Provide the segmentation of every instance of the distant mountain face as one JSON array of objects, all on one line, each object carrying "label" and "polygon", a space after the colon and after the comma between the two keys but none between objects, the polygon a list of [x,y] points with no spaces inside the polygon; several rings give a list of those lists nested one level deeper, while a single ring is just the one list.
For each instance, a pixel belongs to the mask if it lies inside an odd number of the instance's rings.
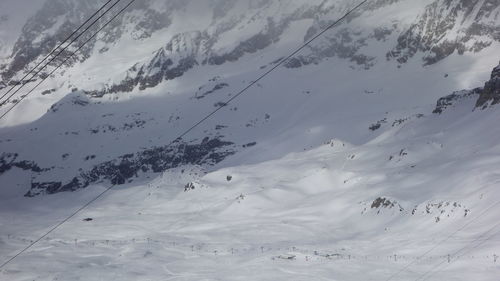
[{"label": "distant mountain face", "polygon": [[[170,168],[186,165],[212,166],[256,155],[256,151],[267,151],[263,157],[267,159],[313,146],[335,136],[354,143],[366,142],[378,134],[375,128],[385,124],[383,113],[400,108],[419,108],[402,114],[401,119],[428,113],[420,107],[436,102],[436,98],[459,88],[456,84],[471,73],[470,84],[477,86],[480,75],[470,62],[483,62],[500,47],[500,3],[494,0],[472,1],[442,0],[376,0],[370,1],[278,69],[279,74],[257,85],[249,93],[254,99],[243,99],[241,104],[227,105],[225,101],[250,82],[356,5],[351,0],[325,1],[232,0],[186,1],[141,0],[135,3],[101,32],[8,116],[0,130],[0,180],[27,188],[27,196],[79,189],[98,182],[119,184]],[[24,24],[8,57],[0,61],[1,87],[4,91],[46,55],[106,1],[46,0]],[[216,107],[224,107],[220,117],[210,121],[196,132],[168,146],[173,139]],[[85,41],[127,3],[122,1],[53,63],[52,68]],[[478,106],[496,103],[496,90],[490,91],[491,78],[478,102]],[[428,76],[411,77],[422,68],[430,69]],[[24,93],[20,93],[0,109],[2,113]],[[13,171],[21,171],[26,176],[11,178]],[[496,62],[496,58],[480,69],[484,72]],[[34,79],[46,77],[50,67]],[[448,74],[449,66],[459,70]],[[33,81],[26,85],[27,90],[34,85]]]},{"label": "distant mountain face", "polygon": [[[58,45],[62,42],[96,11],[100,8],[105,1],[94,0],[88,1],[60,0],[48,0],[36,14],[26,22],[18,39],[13,48],[10,62],[2,74],[3,79],[9,79],[19,72],[27,69],[35,62],[48,54]],[[146,1],[138,1],[138,3],[129,10],[127,14],[121,16],[112,22],[110,27],[97,38],[92,40],[81,50],[70,64],[88,59],[94,51],[105,52],[105,47],[96,50],[98,41],[107,44],[111,44],[121,38],[125,32],[137,40],[148,37],[158,29],[168,27],[170,20],[168,12],[159,12]],[[88,40],[94,32],[114,15],[112,13],[108,13],[98,21],[98,23],[76,41],[74,46],[79,46]],[[72,50],[77,49],[73,47],[68,49],[64,54],[69,55]],[[121,5],[116,5],[112,11],[116,12]],[[134,27],[130,30],[126,30],[129,24]],[[171,9],[170,5],[165,5],[165,10]],[[55,65],[62,60],[58,60],[53,63]],[[112,2],[105,7],[112,7]]]},{"label": "distant mountain face", "polygon": [[499,23],[500,17],[499,2],[495,0],[477,1],[469,1],[437,0],[426,6],[424,11],[410,27],[399,37],[397,46],[387,54],[388,59],[396,59],[398,62],[403,63],[420,52],[424,54],[422,59],[426,65],[433,64],[438,62],[455,52],[462,55],[466,53],[472,53],[479,52],[485,48],[500,40],[500,27]]},{"label": "distant mountain face", "polygon": [[[238,60],[246,54],[251,54],[269,47],[273,44],[285,40],[284,33],[291,26],[300,22],[306,30],[302,40],[307,40],[357,3],[350,1],[290,1],[285,5],[279,1],[265,0],[242,1],[232,0],[214,0],[201,3],[194,1],[171,1],[149,0],[135,3],[96,38],[90,41],[69,63],[68,67],[87,60],[95,53],[116,52],[112,47],[124,44],[127,38],[138,44],[172,27],[163,39],[154,40],[154,44],[148,44],[151,49],[157,48],[149,58],[142,57],[133,67],[127,70],[127,78],[115,85],[111,85],[101,90],[111,92],[132,88],[139,84],[141,89],[154,87],[164,80],[170,80],[201,64],[218,65]],[[384,56],[403,64],[416,55],[421,54],[422,63],[426,65],[437,63],[455,52],[459,54],[476,53],[500,40],[500,4],[497,0],[475,1],[435,0],[421,1],[417,4],[402,0],[375,0],[369,2],[344,23],[328,34],[322,43],[309,48],[306,53],[287,63],[287,67],[296,67],[319,62],[330,57],[337,57],[349,60],[355,65],[369,68]],[[9,61],[4,65],[1,74],[4,80],[8,80],[28,69],[52,50],[97,9],[104,1],[47,0],[40,10],[26,22],[12,51]],[[387,18],[375,18],[378,14],[382,15],[384,10],[405,9],[411,9],[405,17],[392,15]],[[377,55],[364,51],[369,44],[378,41],[389,41]],[[112,12],[102,18],[90,31],[94,32],[111,17]],[[86,41],[91,36],[89,31],[76,42],[75,47]],[[180,18],[185,16],[196,16],[201,13],[202,17],[191,20]],[[237,41],[227,41],[230,37],[237,34]],[[125,4],[119,3],[113,11]],[[75,48],[68,48],[67,54]]]},{"label": "distant mountain face", "polygon": [[10,61],[9,57],[11,56],[15,42],[17,41],[24,25],[25,25],[29,18],[33,17],[43,4],[44,0],[30,1],[30,7],[26,9],[24,1],[6,0],[0,2],[0,26],[2,27],[0,30],[0,65],[5,66]]}]

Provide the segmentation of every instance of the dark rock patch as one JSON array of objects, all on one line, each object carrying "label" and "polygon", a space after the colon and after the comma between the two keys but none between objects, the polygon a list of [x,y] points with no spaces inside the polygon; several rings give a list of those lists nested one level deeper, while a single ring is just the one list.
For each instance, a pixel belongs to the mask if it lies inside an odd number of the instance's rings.
[{"label": "dark rock patch", "polygon": [[219,83],[212,88],[212,89],[205,92],[201,94],[196,94],[195,98],[197,99],[201,99],[217,91],[229,86],[229,84],[225,83]]},{"label": "dark rock patch", "polygon": [[493,105],[500,103],[500,64],[495,68],[494,68],[491,74],[490,80],[486,82],[482,90],[476,103],[476,107],[485,108],[488,104]]},{"label": "dark rock patch", "polygon": [[444,97],[440,98],[437,102],[435,109],[433,111],[434,114],[441,114],[445,111],[444,110],[458,102],[462,100],[474,97],[482,92],[481,88],[477,88],[469,91],[459,91]]},{"label": "dark rock patch", "polygon": [[252,142],[242,145],[243,148],[246,148],[254,146],[258,143],[256,142]]},{"label": "dark rock patch", "polygon": [[200,144],[194,144],[182,143],[178,142],[170,146],[156,147],[132,154],[126,154],[113,160],[96,165],[91,170],[83,172],[76,176],[70,181],[66,183],[58,182],[52,182],[32,183],[31,188],[24,196],[30,197],[45,193],[51,194],[56,192],[71,191],[86,187],[93,183],[101,181],[107,181],[115,185],[121,185],[134,178],[141,172],[145,173],[148,172],[159,173],[172,168],[190,164],[191,165],[213,165],[234,154],[233,143],[214,138],[213,139],[205,138]]},{"label": "dark rock patch", "polygon": [[43,172],[51,170],[53,168],[42,168],[37,165],[34,161],[22,160],[18,160],[18,154],[16,153],[2,153],[0,156],[0,175],[12,169],[13,168],[19,168],[23,170],[35,172],[40,173],[38,172]]}]

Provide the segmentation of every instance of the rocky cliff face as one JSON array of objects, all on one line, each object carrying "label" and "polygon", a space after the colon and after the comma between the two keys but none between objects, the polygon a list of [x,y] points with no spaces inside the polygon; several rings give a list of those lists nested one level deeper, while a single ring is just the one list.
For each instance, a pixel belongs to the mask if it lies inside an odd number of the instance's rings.
[{"label": "rocky cliff face", "polygon": [[496,104],[500,103],[500,64],[493,69],[489,80],[485,83],[484,87],[480,87],[470,90],[462,90],[441,98],[438,100],[435,108],[433,112],[439,114],[443,113],[448,107],[451,107],[460,102],[464,100],[468,100],[472,99],[476,100],[475,104],[475,108],[485,109]]},{"label": "rocky cliff face", "polygon": [[[423,13],[418,15],[417,20],[407,28],[403,24],[395,21],[390,25],[373,24],[373,28],[369,29],[342,25],[326,35],[322,43],[309,47],[305,54],[301,54],[285,63],[285,67],[296,68],[311,64],[317,64],[326,59],[336,57],[348,60],[355,66],[368,69],[376,63],[378,57],[365,53],[365,49],[370,43],[387,41],[396,33],[400,33],[394,46],[386,52],[386,58],[403,64],[419,53],[423,55],[423,65],[430,65],[438,62],[456,52],[461,55],[470,52],[479,52],[495,42],[500,42],[500,27],[497,23],[500,17],[500,3],[494,0],[482,1],[463,1],[437,0],[426,6]],[[172,50],[170,41],[166,48],[159,49],[150,62],[130,69],[127,78],[120,84],[111,86],[101,92],[114,92],[114,89],[132,89],[135,85],[140,84],[140,89],[157,86],[162,80],[169,80],[179,76],[198,64],[206,64],[219,65],[237,60],[246,54],[257,52],[279,41],[287,27],[302,20],[312,21],[303,40],[308,40],[318,32],[333,22],[321,19],[321,15],[343,11],[351,5],[341,7],[323,3],[319,5],[303,5],[279,20],[268,18],[266,25],[262,26],[261,31],[241,42],[229,51],[219,52],[213,48],[221,35],[236,26],[237,22],[230,23],[223,28],[217,27],[218,32],[211,34],[206,31],[189,34],[177,34],[172,40],[184,42],[184,46],[190,46],[190,53],[178,48]],[[375,10],[385,9],[401,1],[391,0],[389,1],[376,1],[364,8],[365,13]],[[354,21],[365,16],[363,12],[357,12],[349,20]],[[169,58],[179,56],[183,58],[174,64]]]},{"label": "rocky cliff face", "polygon": [[[276,1],[247,1],[214,0],[207,6],[211,19],[193,29],[171,34],[171,38],[165,38],[165,45],[159,47],[147,62],[139,62],[127,71],[124,79],[108,84],[92,94],[97,97],[121,91],[129,91],[139,85],[140,89],[155,87],[160,83],[180,76],[197,65],[220,65],[238,60],[246,54],[251,54],[264,49],[282,40],[283,33],[293,24],[306,24],[307,30],[304,41],[309,39],[354,5],[348,1],[333,2],[325,1],[291,1],[285,9]],[[330,32],[321,44],[317,44],[287,63],[286,67],[295,68],[305,65],[318,63],[333,56],[348,60],[355,66],[367,69],[373,66],[380,59],[364,49],[375,42],[396,41],[386,45],[384,54],[388,60],[394,60],[402,64],[418,54],[422,54],[423,64],[427,65],[436,63],[454,53],[462,54],[481,51],[495,42],[500,42],[500,28],[497,23],[500,16],[500,5],[497,0],[476,1],[436,0],[423,2],[419,5],[423,12],[416,14],[416,20],[409,23],[396,18],[392,19],[390,24],[372,22],[369,28],[359,23],[373,11],[387,9],[406,1],[400,0],[379,0],[368,4],[348,19],[348,24],[343,24]],[[10,59],[1,72],[2,80],[8,80],[27,70],[48,53],[100,6],[101,1],[48,0],[39,12],[27,22],[12,52]],[[150,0],[139,2],[118,18],[69,62],[67,68],[86,60],[96,53],[104,53],[123,39],[130,38],[137,42],[146,40],[161,30],[169,29],[175,14],[188,9],[193,1],[164,1]],[[223,46],[226,35],[249,28],[237,44]],[[101,20],[98,25],[89,31],[94,31],[112,16],[111,12]],[[75,43],[75,47],[88,39],[89,35],[85,35]],[[239,14],[243,7],[247,15]],[[281,11],[277,14],[268,11]]]},{"label": "rocky cliff face", "polygon": [[489,105],[494,105],[500,103],[500,63],[492,72],[490,80],[486,82],[485,86],[481,91],[478,99],[475,107],[485,108]]},{"label": "rocky cliff face", "polygon": [[[159,173],[169,169],[187,165],[213,165],[218,163],[228,156],[235,153],[234,148],[231,148],[232,143],[214,138],[214,139],[205,138],[201,143],[197,144],[176,143],[170,146],[156,147],[132,154],[123,155],[113,160],[98,164],[87,171],[83,171],[68,181],[32,181],[30,190],[24,196],[32,197],[41,194],[50,194],[67,191],[74,191],[100,181],[105,181],[115,185],[119,185],[129,182],[143,174],[148,173]],[[0,158],[0,174],[8,170],[13,167],[18,167],[36,172],[41,172],[43,170],[26,161],[22,162],[9,161],[8,158],[13,156],[7,155]],[[93,159],[96,155],[90,155],[87,159]]]},{"label": "rocky cliff face", "polygon": [[[25,24],[19,37],[13,48],[8,64],[4,65],[4,69],[1,74],[3,80],[8,80],[14,77],[18,72],[26,72],[62,42],[96,11],[100,8],[104,2],[96,0],[86,1],[64,0],[47,0],[40,10]],[[111,22],[110,27],[102,31],[99,36],[91,40],[67,64],[69,68],[77,62],[85,61],[95,52],[107,52],[107,47],[96,43],[112,44],[128,33],[135,41],[150,37],[154,32],[162,28],[168,27],[171,22],[170,14],[166,12],[159,12],[152,5],[151,1],[138,1],[137,5],[131,6],[127,13],[121,15]],[[88,40],[101,26],[105,24],[122,5],[118,4],[103,17],[59,57],[65,58],[74,50]],[[52,66],[58,65],[64,59],[57,59],[53,61]],[[110,2],[103,11],[112,6],[114,2]],[[101,11],[94,19],[103,14]],[[85,25],[82,31],[89,25]]]},{"label": "rocky cliff face", "polygon": [[400,63],[405,63],[409,59],[419,53],[423,53],[423,61],[425,65],[433,64],[454,53],[463,54],[470,52],[478,52],[489,46],[494,42],[500,40],[500,26],[498,22],[500,18],[499,2],[495,0],[476,1],[437,0],[428,5],[425,9],[424,13],[419,16],[416,22],[411,25],[403,34],[398,37],[396,47],[386,54],[388,59],[395,59]]}]

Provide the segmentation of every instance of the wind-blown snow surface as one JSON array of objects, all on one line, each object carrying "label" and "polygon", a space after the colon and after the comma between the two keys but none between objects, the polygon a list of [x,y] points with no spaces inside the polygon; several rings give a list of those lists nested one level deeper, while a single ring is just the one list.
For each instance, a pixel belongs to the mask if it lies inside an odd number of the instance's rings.
[{"label": "wind-blown snow surface", "polygon": [[[493,108],[471,112],[475,100],[469,99],[456,104],[454,109],[438,115],[415,118],[389,129],[368,143],[356,145],[336,139],[309,151],[293,153],[279,159],[258,164],[224,168],[205,175],[196,167],[168,171],[144,186],[132,185],[117,187],[40,242],[1,271],[1,280],[290,280],[385,280],[410,262],[414,263],[393,280],[413,280],[442,263],[426,280],[497,280],[500,270],[494,256],[500,254],[499,196],[500,130],[496,125],[500,112]],[[10,196],[4,193],[1,203],[0,249],[4,257],[10,256],[104,188],[96,186],[88,190],[20,200],[21,193],[12,187]],[[436,248],[421,259],[416,259],[432,248]],[[457,229],[463,229],[450,237]]]},{"label": "wind-blown snow surface", "polygon": [[[443,265],[428,280],[497,280],[500,273],[498,216],[500,146],[499,105],[474,110],[477,95],[465,96],[439,114],[432,114],[437,99],[458,90],[482,86],[497,63],[500,46],[495,30],[500,8],[487,0],[463,7],[467,1],[378,1],[330,32],[285,67],[281,67],[184,139],[187,144],[201,146],[213,139],[224,140],[225,158],[215,154],[213,166],[182,166],[162,173],[140,170],[130,174],[129,183],[116,187],[0,271],[1,280],[385,280],[411,262],[415,262],[392,280],[414,280],[444,261]],[[240,1],[234,6],[221,6],[222,16],[207,17],[210,5],[201,9],[191,1],[169,1],[174,12],[160,15],[169,19],[152,30],[134,29],[150,25],[143,18],[155,19],[154,6],[136,7],[126,17],[130,24],[118,25],[97,40],[86,58],[67,66],[2,121],[0,132],[0,152],[4,160],[0,177],[0,262],[9,258],[110,185],[114,175],[99,174],[85,189],[48,195],[43,193],[62,191],[56,189],[33,188],[37,183],[70,182],[73,178],[82,179],[104,162],[125,168],[136,155],[151,154],[152,148],[161,148],[271,67],[313,33],[354,5],[353,1],[296,1],[285,5],[279,1]],[[30,42],[31,34],[51,43],[51,34],[30,33],[30,27],[40,27],[35,20],[20,39]],[[185,57],[198,63],[168,71]],[[55,20],[47,28],[73,25]],[[264,47],[253,41],[254,36],[270,44]],[[75,10],[81,19],[91,10]],[[248,52],[236,52],[241,41]],[[439,246],[423,258],[417,258],[435,246]],[[493,27],[493,33],[474,24]],[[139,161],[136,168],[151,167]],[[17,165],[8,165],[14,154]],[[80,1],[53,0],[74,4]]]}]

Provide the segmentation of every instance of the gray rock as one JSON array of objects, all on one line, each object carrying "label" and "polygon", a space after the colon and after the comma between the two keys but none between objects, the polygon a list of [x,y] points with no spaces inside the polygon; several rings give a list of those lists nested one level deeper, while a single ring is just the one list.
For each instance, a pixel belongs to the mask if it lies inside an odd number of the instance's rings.
[{"label": "gray rock", "polygon": [[[136,177],[140,172],[144,173],[148,172],[159,173],[169,169],[189,164],[194,165],[213,165],[220,162],[227,157],[235,153],[232,142],[225,141],[215,138],[211,139],[207,138],[198,144],[191,144],[179,142],[173,144],[169,146],[157,147],[141,151],[136,153],[126,154],[116,159],[96,165],[90,170],[81,173],[68,182],[57,181],[45,182],[33,182],[30,189],[24,196],[31,197],[41,194],[51,194],[59,192],[74,191],[88,186],[99,181],[108,181],[114,185],[122,185]],[[12,167],[1,164],[9,161],[0,159],[0,174],[3,169],[9,169]]]},{"label": "gray rock", "polygon": [[488,104],[493,105],[500,103],[500,64],[495,68],[494,68],[491,75],[490,80],[486,82],[484,87],[481,92],[476,104],[476,107],[485,108]]}]

